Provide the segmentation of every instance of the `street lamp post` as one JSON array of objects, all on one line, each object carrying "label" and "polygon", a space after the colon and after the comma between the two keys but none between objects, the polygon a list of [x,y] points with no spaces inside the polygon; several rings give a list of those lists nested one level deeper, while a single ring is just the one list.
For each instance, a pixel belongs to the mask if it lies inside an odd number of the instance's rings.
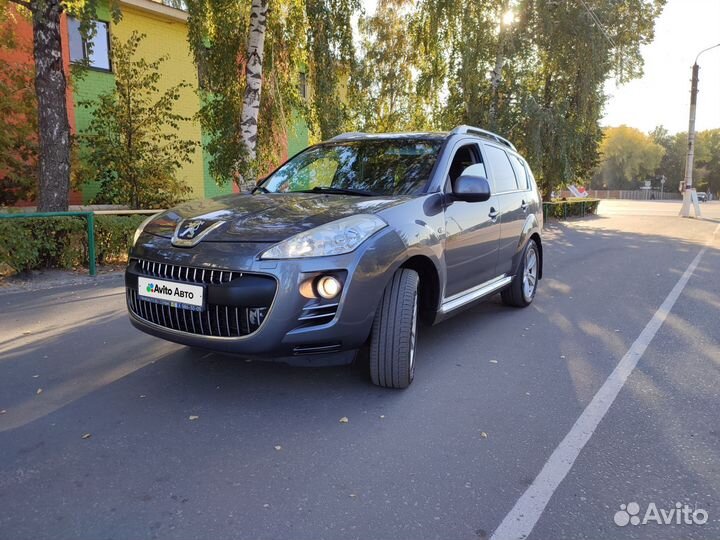
[{"label": "street lamp post", "polygon": [[695,217],[700,217],[701,213],[696,191],[692,185],[693,179],[694,152],[695,146],[695,126],[699,73],[698,58],[705,52],[715,48],[720,47],[720,42],[699,52],[695,60],[692,70],[691,95],[688,136],[688,148],[684,180],[683,201],[679,216],[686,217],[690,217],[690,211],[691,205],[694,209]]}]

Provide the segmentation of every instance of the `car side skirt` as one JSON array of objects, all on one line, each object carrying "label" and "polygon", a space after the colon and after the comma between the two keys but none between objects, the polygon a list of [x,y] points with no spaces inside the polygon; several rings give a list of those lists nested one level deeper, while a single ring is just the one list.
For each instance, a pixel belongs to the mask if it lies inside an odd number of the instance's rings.
[{"label": "car side skirt", "polygon": [[508,285],[512,282],[513,277],[504,274],[465,291],[461,292],[443,300],[439,312],[439,316],[445,316],[456,310],[497,292]]}]

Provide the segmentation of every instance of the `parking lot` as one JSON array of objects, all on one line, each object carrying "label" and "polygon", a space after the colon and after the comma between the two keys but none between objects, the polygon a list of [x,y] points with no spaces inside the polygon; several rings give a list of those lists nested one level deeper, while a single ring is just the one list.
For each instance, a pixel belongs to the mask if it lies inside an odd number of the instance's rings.
[{"label": "parking lot", "polygon": [[[365,366],[314,369],[297,368],[196,351],[139,333],[128,323],[121,277],[41,290],[5,290],[0,295],[0,539],[209,539],[440,539],[529,538],[533,540],[625,538],[718,540],[720,527],[720,201],[702,204],[703,220],[678,218],[679,202],[602,201],[598,216],[546,225],[545,270],[535,302],[525,311],[504,307],[497,298],[433,327],[420,328],[416,381],[404,392],[372,387]],[[615,514],[637,501],[642,517],[650,503],[668,511],[678,503],[707,511],[707,523],[616,525]]]}]

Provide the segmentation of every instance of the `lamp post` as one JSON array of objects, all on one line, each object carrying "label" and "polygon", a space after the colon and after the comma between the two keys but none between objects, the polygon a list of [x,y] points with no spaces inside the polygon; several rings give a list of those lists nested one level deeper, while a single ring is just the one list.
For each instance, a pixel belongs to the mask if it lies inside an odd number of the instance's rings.
[{"label": "lamp post", "polygon": [[684,180],[683,201],[679,216],[686,217],[690,217],[690,211],[691,205],[694,209],[695,217],[700,217],[701,213],[696,191],[692,185],[693,179],[694,152],[695,146],[695,124],[699,74],[698,58],[705,52],[720,47],[720,42],[699,52],[695,60],[692,70],[691,95],[688,136],[688,148]]}]

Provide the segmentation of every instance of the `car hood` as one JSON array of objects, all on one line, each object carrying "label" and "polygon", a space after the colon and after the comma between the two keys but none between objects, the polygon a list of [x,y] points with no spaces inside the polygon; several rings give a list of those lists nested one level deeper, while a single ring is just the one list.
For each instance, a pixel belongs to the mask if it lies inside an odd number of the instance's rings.
[{"label": "car hood", "polygon": [[291,194],[241,194],[185,203],[164,212],[146,226],[145,232],[170,238],[181,220],[205,220],[204,227],[219,222],[223,222],[203,237],[202,241],[263,242],[279,242],[293,235],[341,218],[358,214],[375,214],[408,200],[411,196],[372,197],[326,194],[295,193]]}]

